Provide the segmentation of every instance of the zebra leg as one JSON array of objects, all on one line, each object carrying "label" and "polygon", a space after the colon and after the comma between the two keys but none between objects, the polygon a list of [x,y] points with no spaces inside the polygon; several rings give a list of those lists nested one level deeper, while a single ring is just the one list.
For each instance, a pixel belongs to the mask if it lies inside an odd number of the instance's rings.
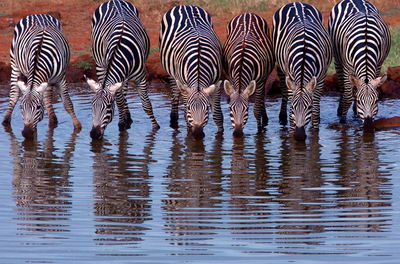
[{"label": "zebra leg", "polygon": [[281,107],[279,115],[280,124],[283,125],[287,125],[288,120],[287,119],[287,114],[288,94],[288,88],[286,87],[285,76],[285,75],[282,70],[278,67],[277,71],[278,73],[279,80],[279,84],[282,95],[282,100]]},{"label": "zebra leg", "polygon": [[170,117],[170,127],[174,128],[178,128],[178,121],[179,115],[178,111],[179,107],[179,101],[180,93],[175,80],[171,77],[169,80],[170,87],[172,91],[172,103]]},{"label": "zebra leg", "polygon": [[128,106],[126,98],[128,86],[127,82],[124,86],[123,90],[116,93],[116,103],[118,107],[119,111],[119,121],[118,125],[119,127],[119,131],[124,131],[127,129],[131,128],[131,124],[133,123]]},{"label": "zebra leg", "polygon": [[257,121],[258,132],[262,132],[263,128],[268,124],[268,117],[266,111],[265,104],[264,99],[265,101],[265,89],[263,84],[258,84],[255,93],[255,98],[254,115]]},{"label": "zebra leg", "polygon": [[352,103],[353,97],[353,87],[349,80],[348,79],[348,74],[343,74],[343,81],[344,87],[343,92],[341,95],[338,111],[341,123],[346,123],[347,115],[347,113]]},{"label": "zebra leg", "polygon": [[52,102],[54,91],[54,87],[49,87],[45,92],[44,97],[44,101],[45,107],[47,111],[49,119],[49,128],[53,128],[57,127],[58,123],[58,121],[53,107]]},{"label": "zebra leg", "polygon": [[17,102],[19,98],[20,92],[19,88],[17,86],[17,79],[20,74],[21,74],[19,70],[19,69],[14,66],[12,66],[11,79],[11,86],[9,94],[9,103],[2,123],[5,127],[10,125],[12,113]]},{"label": "zebra leg", "polygon": [[72,119],[74,127],[74,129],[80,131],[82,127],[81,124],[77,118],[75,113],[74,110],[72,102],[69,95],[65,78],[65,75],[64,77],[60,83],[58,84],[63,103],[65,109],[70,115]]},{"label": "zebra leg", "polygon": [[213,117],[214,121],[217,126],[218,130],[218,133],[222,133],[224,131],[223,124],[223,116],[221,108],[221,95],[220,82],[218,82],[219,88],[218,86],[212,97],[212,107]]},{"label": "zebra leg", "polygon": [[142,106],[144,110],[151,120],[153,129],[159,129],[160,127],[155,118],[153,112],[152,106],[150,100],[148,96],[148,83],[146,79],[144,77],[143,80],[141,82],[137,82],[137,86],[138,92],[142,102]]},{"label": "zebra leg", "polygon": [[313,96],[312,116],[311,117],[312,124],[312,128],[316,130],[319,130],[320,118],[320,99],[322,94],[324,83],[324,81],[318,83]]}]

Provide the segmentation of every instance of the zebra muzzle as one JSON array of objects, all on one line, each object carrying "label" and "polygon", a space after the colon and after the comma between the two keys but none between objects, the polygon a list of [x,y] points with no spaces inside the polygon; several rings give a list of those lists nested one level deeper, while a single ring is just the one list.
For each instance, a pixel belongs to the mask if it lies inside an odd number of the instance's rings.
[{"label": "zebra muzzle", "polygon": [[98,140],[102,139],[103,135],[103,129],[102,131],[101,127],[97,126],[93,126],[90,132],[90,137],[93,139]]},{"label": "zebra muzzle", "polygon": [[22,136],[27,139],[33,139],[36,131],[36,129],[30,126],[26,126],[25,124],[23,131],[22,129]]},{"label": "zebra muzzle", "polygon": [[243,130],[243,126],[241,125],[236,125],[235,123],[234,127],[233,136],[236,137],[242,137],[244,135]]},{"label": "zebra muzzle", "polygon": [[294,132],[294,136],[295,140],[300,141],[305,141],[306,137],[305,129],[304,126],[300,127],[297,127],[297,125]]},{"label": "zebra muzzle", "polygon": [[364,122],[363,127],[364,133],[372,133],[374,132],[374,128],[373,121],[372,117],[368,117],[364,119]]},{"label": "zebra muzzle", "polygon": [[203,133],[203,129],[204,128],[195,126],[190,129],[192,135],[195,139],[200,140],[204,138],[205,136],[204,131]]}]

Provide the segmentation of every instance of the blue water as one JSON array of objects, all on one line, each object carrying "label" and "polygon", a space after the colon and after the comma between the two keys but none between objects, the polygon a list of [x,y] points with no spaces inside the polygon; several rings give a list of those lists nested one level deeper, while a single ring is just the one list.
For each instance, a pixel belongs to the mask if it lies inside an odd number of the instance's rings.
[{"label": "blue water", "polygon": [[[0,131],[0,263],[302,263],[399,263],[400,227],[400,179],[399,130],[377,131],[374,137],[364,137],[358,120],[351,118],[348,126],[337,125],[336,109],[338,97],[323,97],[320,134],[308,132],[306,144],[298,143],[287,137],[287,131],[278,124],[279,100],[269,99],[267,104],[270,123],[263,135],[257,135],[254,115],[250,116],[242,141],[232,139],[227,102],[222,103],[225,116],[225,132],[223,137],[215,137],[216,128],[211,119],[205,130],[206,136],[203,142],[193,141],[187,134],[181,110],[179,131],[169,128],[170,97],[160,89],[152,89],[151,98],[156,116],[162,128],[153,133],[136,93],[130,92],[128,101],[134,122],[128,133],[118,133],[117,118],[106,129],[104,141],[92,142],[89,136],[91,117],[90,90],[76,87],[70,93],[83,128],[80,133],[73,133],[72,121],[59,102],[54,104],[60,125],[53,131],[47,129],[47,118],[39,124],[37,140],[29,143],[21,137],[22,123],[18,107],[14,112],[11,131]],[[399,100],[380,101],[379,117],[398,116]],[[7,105],[7,89],[0,90],[0,112],[2,116]]]}]

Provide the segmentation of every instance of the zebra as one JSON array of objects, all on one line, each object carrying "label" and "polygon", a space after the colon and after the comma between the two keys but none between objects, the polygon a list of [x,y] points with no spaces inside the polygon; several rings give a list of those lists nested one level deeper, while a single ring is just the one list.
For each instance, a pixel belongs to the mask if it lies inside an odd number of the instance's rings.
[{"label": "zebra", "polygon": [[131,127],[132,121],[127,102],[126,97],[128,86],[128,81],[132,80],[136,83],[138,92],[142,102],[143,109],[151,120],[153,129],[158,129],[159,126],[154,116],[152,106],[148,96],[148,82],[146,78],[146,69],[145,62],[149,54],[149,38],[140,19],[138,11],[136,7],[130,3],[122,0],[111,0],[100,5],[95,11],[92,18],[92,31],[91,38],[93,55],[96,65],[96,73],[98,82],[85,76],[87,83],[95,93],[92,102],[92,127],[90,135],[93,139],[102,139],[106,126],[112,121],[114,113],[114,102],[115,100],[119,110],[119,130],[123,131]]},{"label": "zebra", "polygon": [[224,80],[224,88],[226,93],[230,98],[230,112],[231,122],[234,129],[233,136],[239,136],[243,135],[243,128],[247,121],[248,117],[249,98],[255,91],[255,99],[254,114],[257,121],[258,131],[262,131],[264,127],[268,124],[268,117],[266,111],[264,102],[265,98],[265,82],[275,65],[272,44],[267,23],[262,17],[252,13],[244,13],[233,18],[229,23],[227,27],[228,34],[227,39],[224,45],[223,55],[223,64],[229,80]]},{"label": "zebra", "polygon": [[218,128],[218,132],[223,132],[223,117],[221,109],[220,100],[221,93],[220,88],[220,77],[222,69],[222,48],[218,38],[213,29],[211,17],[205,10],[197,6],[189,5],[179,5],[166,12],[162,20],[160,35],[160,51],[161,61],[164,68],[169,75],[169,80],[172,91],[171,127],[177,128],[179,96],[182,95],[185,106],[185,115],[189,130],[195,138],[200,139],[205,136],[203,130],[208,121],[208,113],[210,104],[213,112],[213,118]]},{"label": "zebra", "polygon": [[278,73],[283,96],[279,118],[282,125],[287,125],[287,104],[290,100],[290,132],[294,134],[295,139],[302,141],[306,139],[305,127],[311,118],[313,128],[318,130],[320,119],[320,99],[323,89],[324,81],[328,67],[332,58],[332,45],[330,41],[329,35],[323,25],[323,19],[320,11],[311,5],[299,2],[295,2],[286,5],[277,10],[273,19],[273,39],[274,51],[278,67]]},{"label": "zebra", "polygon": [[388,27],[381,17],[376,7],[371,3],[366,0],[343,0],[334,6],[329,17],[328,29],[333,45],[336,71],[338,75],[341,95],[338,111],[341,123],[345,123],[348,110],[354,100],[353,111],[364,121],[364,127],[367,131],[372,129],[372,122],[378,111],[378,87],[382,85],[386,80],[386,75],[380,76],[382,65],[390,50],[391,37]]},{"label": "zebra", "polygon": [[53,128],[57,126],[58,122],[52,103],[53,94],[55,89],[61,94],[65,110],[70,114],[75,130],[81,130],[81,124],[77,118],[69,95],[65,77],[66,68],[70,59],[70,51],[69,46],[63,32],[60,22],[55,18],[46,14],[36,14],[23,17],[15,27],[10,53],[11,69],[11,88],[9,94],[9,103],[2,123],[5,126],[10,126],[12,113],[17,102],[20,98],[20,105],[24,126],[22,134],[25,138],[33,138],[36,132],[37,124],[43,119],[44,113],[44,108],[46,108],[49,118],[49,127]]}]

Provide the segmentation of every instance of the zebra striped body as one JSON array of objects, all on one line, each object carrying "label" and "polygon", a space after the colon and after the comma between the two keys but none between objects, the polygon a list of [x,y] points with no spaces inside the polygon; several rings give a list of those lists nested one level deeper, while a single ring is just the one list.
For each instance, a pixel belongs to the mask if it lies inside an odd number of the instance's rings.
[{"label": "zebra striped body", "polygon": [[24,122],[24,129],[22,133],[25,137],[32,137],[36,129],[37,123],[43,119],[44,111],[45,107],[49,116],[49,126],[54,128],[57,124],[57,119],[52,105],[53,89],[55,88],[59,89],[66,110],[72,117],[75,128],[80,129],[81,125],[74,112],[72,103],[68,93],[65,77],[65,73],[70,57],[70,52],[68,44],[63,34],[60,22],[50,15],[39,14],[25,17],[15,27],[10,53],[12,73],[11,74],[11,80],[10,101],[3,122],[4,125],[9,125],[14,107],[19,98],[21,99],[21,109]]},{"label": "zebra striped body", "polygon": [[386,76],[379,77],[382,65],[389,52],[391,39],[388,27],[382,19],[374,5],[365,0],[344,0],[335,5],[332,10],[330,16],[328,29],[332,40],[334,52],[336,70],[339,78],[339,84],[341,92],[341,97],[338,112],[342,122],[346,121],[347,112],[353,100],[355,101],[355,108],[356,112],[364,121],[366,128],[371,126],[373,117],[377,114],[378,108],[378,92],[377,88],[386,80]]},{"label": "zebra striped body", "polygon": [[160,47],[161,61],[164,68],[170,76],[170,82],[173,95],[171,118],[171,126],[176,128],[178,116],[178,107],[180,94],[182,94],[185,105],[187,123],[189,129],[195,137],[201,138],[204,137],[203,128],[208,121],[208,113],[209,105],[212,104],[213,116],[219,131],[223,131],[223,118],[220,105],[220,91],[219,87],[220,83],[222,49],[217,36],[212,27],[212,23],[210,15],[204,10],[196,6],[176,6],[167,12],[163,17],[160,35]]},{"label": "zebra striped body", "polygon": [[313,6],[299,2],[295,2],[284,6],[277,11],[274,16],[273,40],[274,46],[274,51],[278,66],[278,72],[280,79],[280,84],[283,94],[282,104],[280,114],[280,121],[283,125],[287,123],[287,103],[290,98],[291,103],[290,113],[290,121],[291,131],[295,133],[295,139],[304,140],[306,136],[304,128],[311,119],[313,128],[318,129],[320,118],[320,98],[323,88],[325,76],[332,57],[332,48],[328,33],[323,26],[322,14]]},{"label": "zebra striped body", "polygon": [[114,112],[114,101],[116,101],[119,111],[119,126],[120,132],[130,127],[132,122],[126,100],[127,86],[129,80],[133,80],[136,84],[142,103],[144,110],[150,118],[154,128],[159,128],[158,124],[154,117],[152,107],[148,95],[145,62],[149,53],[149,39],[141,21],[137,10],[135,6],[128,2],[120,0],[111,0],[100,5],[95,11],[92,20],[92,46],[93,56],[96,64],[96,68],[98,83],[90,79],[87,80],[90,87],[95,91],[95,95],[92,101],[93,109],[93,125],[91,133],[91,137],[97,139],[102,138],[105,128],[112,120]]},{"label": "zebra striped body", "polygon": [[224,82],[225,92],[230,96],[230,113],[232,125],[234,128],[234,135],[241,135],[244,126],[248,118],[248,97],[255,91],[255,101],[254,114],[256,118],[259,131],[262,131],[263,127],[267,125],[268,119],[264,103],[265,97],[265,82],[272,70],[275,62],[274,61],[272,42],[270,38],[268,26],[266,21],[258,15],[250,13],[246,13],[237,16],[230,21],[227,28],[228,32],[228,36],[224,46],[224,67],[227,73],[228,79]]}]

